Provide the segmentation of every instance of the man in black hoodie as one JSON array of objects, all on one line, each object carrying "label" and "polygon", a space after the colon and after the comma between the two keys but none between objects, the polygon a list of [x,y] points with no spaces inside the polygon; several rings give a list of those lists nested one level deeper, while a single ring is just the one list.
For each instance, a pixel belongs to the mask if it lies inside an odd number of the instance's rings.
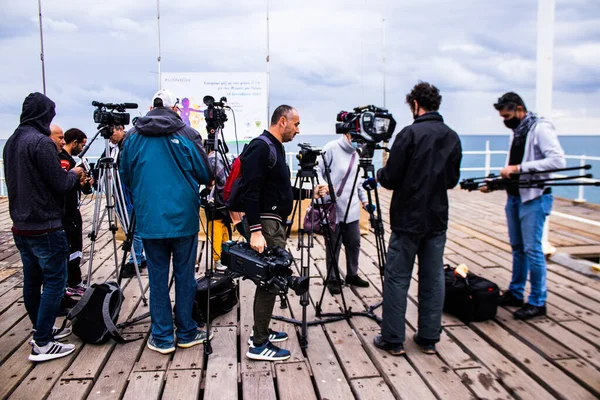
[{"label": "man in black hoodie", "polygon": [[32,361],[43,361],[66,356],[74,351],[74,345],[60,343],[55,340],[70,335],[70,329],[61,331],[53,326],[65,289],[67,274],[67,264],[68,246],[66,236],[62,226],[65,194],[74,188],[83,171],[80,167],[76,167],[67,172],[61,168],[56,145],[50,138],[50,124],[55,115],[55,103],[41,93],[31,93],[24,101],[19,126],[5,144],[3,154],[10,215],[13,222],[12,232],[23,263],[23,295],[25,306],[34,328],[31,353],[28,359]]},{"label": "man in black hoodie", "polygon": [[405,339],[405,317],[408,291],[416,255],[419,261],[418,330],[413,339],[425,354],[436,353],[435,345],[440,339],[442,310],[444,299],[444,282],[443,259],[448,219],[448,202],[447,191],[458,184],[462,154],[460,139],[457,134],[447,126],[438,111],[442,98],[437,87],[420,81],[405,98],[415,121],[398,133],[392,146],[388,163],[376,175],[382,186],[393,191],[390,209],[390,224],[392,229],[384,274],[383,301],[383,317],[381,334],[374,339],[374,345],[396,356],[404,354],[403,343]]}]

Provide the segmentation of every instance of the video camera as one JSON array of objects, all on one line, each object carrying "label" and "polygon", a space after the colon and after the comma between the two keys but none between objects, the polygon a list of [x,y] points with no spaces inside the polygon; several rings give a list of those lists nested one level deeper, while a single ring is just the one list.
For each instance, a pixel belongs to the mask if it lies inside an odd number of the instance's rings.
[{"label": "video camera", "polygon": [[215,102],[214,97],[208,95],[203,97],[203,103],[208,107],[204,111],[204,115],[206,123],[206,129],[209,136],[209,140],[214,140],[214,135],[218,128],[223,128],[224,124],[228,119],[224,109],[228,106],[226,106],[227,98],[222,96],[219,102]]},{"label": "video camera", "polygon": [[377,143],[389,140],[392,136],[396,126],[396,122],[390,112],[386,109],[371,105],[353,108],[353,112],[342,111],[337,114],[336,133],[341,134],[350,133],[352,140],[358,143],[368,142],[373,143]]},{"label": "video camera", "polygon": [[104,103],[96,101],[92,101],[92,106],[97,107],[93,115],[95,123],[102,125],[128,125],[130,122],[130,114],[125,112],[128,109],[137,109],[139,104],[133,103]]},{"label": "video camera", "polygon": [[313,146],[308,143],[300,143],[297,145],[301,148],[298,155],[296,157],[299,161],[300,168],[303,170],[312,170],[318,163],[317,159],[321,154],[321,148]]},{"label": "video camera", "polygon": [[252,280],[256,285],[276,295],[287,294],[289,288],[293,289],[296,294],[300,296],[308,291],[309,283],[308,277],[293,276],[293,272],[291,266],[293,259],[292,255],[284,249],[277,247],[266,248],[263,254],[261,254],[252,249],[248,243],[242,242],[226,241],[222,246],[222,251],[221,260],[222,264],[228,267],[228,273],[233,277],[241,277]]}]

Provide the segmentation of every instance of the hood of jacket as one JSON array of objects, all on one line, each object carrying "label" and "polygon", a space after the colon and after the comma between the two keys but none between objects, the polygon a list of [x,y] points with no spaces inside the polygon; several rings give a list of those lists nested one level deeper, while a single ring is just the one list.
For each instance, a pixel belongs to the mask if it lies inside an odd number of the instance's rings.
[{"label": "hood of jacket", "polygon": [[172,109],[164,107],[159,107],[148,112],[145,116],[138,119],[135,125],[137,131],[140,135],[153,137],[166,136],[172,134],[185,127],[186,125],[178,114]]},{"label": "hood of jacket", "polygon": [[21,116],[20,117],[20,127],[28,125],[34,127],[42,133],[50,137],[50,125],[55,115],[55,103],[47,97],[39,92],[35,92],[28,95],[23,103]]}]

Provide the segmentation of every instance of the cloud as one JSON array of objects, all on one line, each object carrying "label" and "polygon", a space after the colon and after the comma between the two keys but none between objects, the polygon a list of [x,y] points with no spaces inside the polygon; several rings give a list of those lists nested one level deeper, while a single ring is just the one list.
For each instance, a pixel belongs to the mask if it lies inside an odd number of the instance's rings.
[{"label": "cloud", "polygon": [[[448,123],[460,132],[505,132],[491,105],[504,91],[513,90],[523,95],[529,104],[535,104],[537,7],[534,3],[517,0],[505,0],[502,5],[493,7],[479,0],[463,0],[460,5],[442,0],[423,0],[417,3],[355,0],[307,0],[300,2],[270,0],[270,71],[271,105],[289,103],[301,110],[302,133],[331,133],[336,112],[363,104],[383,104],[383,69],[386,73],[386,105],[395,115],[400,126],[412,121],[403,97],[419,79],[428,80],[440,88],[443,96],[442,111]],[[48,95],[56,100],[60,111],[57,117],[65,127],[78,126],[89,132],[94,130],[91,101],[147,103],[158,86],[156,2],[141,0],[92,2],[42,1]],[[266,0],[234,0],[226,10],[221,3],[161,2],[161,21],[162,71],[173,72],[265,71],[267,50]],[[556,7],[554,70],[554,118],[561,131],[570,133],[600,131],[595,115],[600,115],[600,105],[596,101],[600,88],[600,13],[596,0],[561,0]],[[41,90],[40,44],[37,28],[37,3],[19,2],[3,10],[3,23],[0,29],[0,53],[9,55],[0,66],[0,82],[4,94],[0,99],[0,137],[7,137],[17,124],[22,100],[30,91]],[[386,41],[384,65],[384,28]]]}]

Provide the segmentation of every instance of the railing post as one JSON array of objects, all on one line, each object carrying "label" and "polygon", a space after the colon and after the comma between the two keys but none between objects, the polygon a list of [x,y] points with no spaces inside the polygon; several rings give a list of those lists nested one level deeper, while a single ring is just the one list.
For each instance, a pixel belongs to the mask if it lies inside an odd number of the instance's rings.
[{"label": "railing post", "polygon": [[0,159],[0,196],[4,196],[6,195],[5,190],[5,181],[4,166],[3,161],[4,160]]},{"label": "railing post", "polygon": [[491,160],[490,145],[490,141],[486,139],[485,159],[485,174],[486,178],[490,173],[491,169]]},{"label": "railing post", "polygon": [[[582,204],[586,202],[586,200],[584,197],[584,190],[585,186],[583,185],[579,185],[578,190],[578,198],[577,198],[572,201],[577,204]],[[580,156],[580,165],[581,167],[585,166],[586,160],[586,159],[585,155],[581,155],[583,156]]]}]

